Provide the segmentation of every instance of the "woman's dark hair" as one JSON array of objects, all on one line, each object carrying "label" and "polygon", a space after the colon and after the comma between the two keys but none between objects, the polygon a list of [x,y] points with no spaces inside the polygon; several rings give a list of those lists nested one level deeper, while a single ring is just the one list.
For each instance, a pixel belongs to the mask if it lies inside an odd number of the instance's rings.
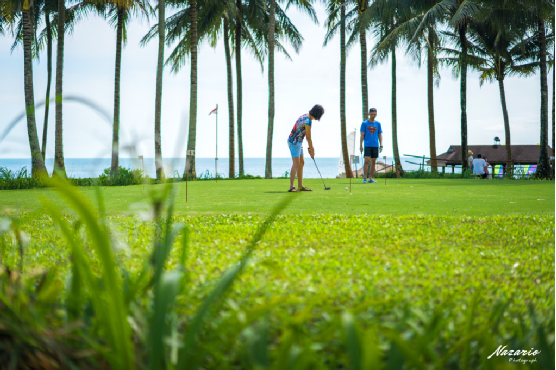
[{"label": "woman's dark hair", "polygon": [[316,104],[309,112],[309,114],[317,120],[320,121],[320,119],[324,113],[324,108],[320,105]]}]

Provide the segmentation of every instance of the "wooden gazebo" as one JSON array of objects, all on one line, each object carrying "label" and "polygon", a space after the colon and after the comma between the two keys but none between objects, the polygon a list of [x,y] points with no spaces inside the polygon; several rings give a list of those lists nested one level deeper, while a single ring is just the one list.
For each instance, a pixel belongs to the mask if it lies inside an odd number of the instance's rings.
[{"label": "wooden gazebo", "polygon": [[[486,158],[488,163],[492,166],[492,174],[496,165],[502,165],[506,169],[506,145],[469,145],[467,149],[473,151],[473,158],[477,158],[478,153],[482,155],[482,158]],[[511,145],[512,161],[512,165],[536,165],[539,157],[540,145]],[[461,145],[451,145],[446,153],[437,156],[437,165],[440,167],[452,166],[452,172],[454,172],[454,167],[461,164]],[[553,158],[554,154],[553,149],[549,147],[549,156]],[[431,160],[427,160],[427,164],[431,165]]]}]

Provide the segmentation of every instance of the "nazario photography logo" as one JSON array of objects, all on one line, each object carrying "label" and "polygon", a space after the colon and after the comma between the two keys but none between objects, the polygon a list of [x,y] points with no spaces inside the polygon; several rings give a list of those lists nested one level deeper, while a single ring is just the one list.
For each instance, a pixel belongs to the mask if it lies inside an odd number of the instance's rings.
[{"label": "nazario photography logo", "polygon": [[[500,346],[487,358],[489,359],[494,356],[509,356],[509,362],[532,363],[538,360],[534,357],[542,352],[533,348],[529,350],[508,350],[506,346]],[[520,355],[522,357],[515,358]]]}]

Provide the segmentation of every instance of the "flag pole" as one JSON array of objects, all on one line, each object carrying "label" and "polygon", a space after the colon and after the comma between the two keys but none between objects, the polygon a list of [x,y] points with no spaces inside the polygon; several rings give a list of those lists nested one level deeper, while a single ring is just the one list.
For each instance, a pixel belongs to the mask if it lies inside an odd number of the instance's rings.
[{"label": "flag pole", "polygon": [[217,171],[217,163],[218,159],[217,150],[217,135],[218,111],[218,104],[216,104],[216,141],[216,146],[215,163],[215,178],[217,183],[218,174]]}]

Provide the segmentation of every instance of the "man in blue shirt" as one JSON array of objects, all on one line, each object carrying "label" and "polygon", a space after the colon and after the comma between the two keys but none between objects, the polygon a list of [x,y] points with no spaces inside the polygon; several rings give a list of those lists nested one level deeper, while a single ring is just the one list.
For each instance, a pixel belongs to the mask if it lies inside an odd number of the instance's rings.
[{"label": "man in blue shirt", "polygon": [[[377,109],[372,107],[369,111],[369,119],[362,123],[360,131],[361,135],[360,144],[360,152],[363,152],[363,141],[365,145],[364,150],[364,157],[365,161],[364,166],[364,178],[363,183],[366,184],[369,177],[369,183],[377,183],[373,180],[373,176],[375,169],[375,163],[379,153],[383,150],[382,142],[382,131],[380,122],[374,120],[377,115]],[[369,161],[371,165],[370,174],[368,172]]]}]

